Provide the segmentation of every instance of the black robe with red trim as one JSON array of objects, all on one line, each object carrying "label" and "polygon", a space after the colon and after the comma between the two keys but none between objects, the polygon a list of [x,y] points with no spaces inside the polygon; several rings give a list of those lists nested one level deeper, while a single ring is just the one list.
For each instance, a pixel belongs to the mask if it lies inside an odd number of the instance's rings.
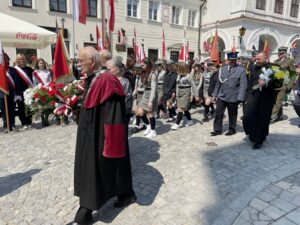
[{"label": "black robe with red trim", "polygon": [[108,200],[112,197],[125,195],[133,193],[131,168],[128,143],[126,119],[125,98],[122,86],[118,79],[107,72],[95,78],[95,82],[92,83],[87,95],[80,113],[77,136],[75,160],[74,187],[74,194],[80,198],[80,205],[90,209],[97,210]]}]

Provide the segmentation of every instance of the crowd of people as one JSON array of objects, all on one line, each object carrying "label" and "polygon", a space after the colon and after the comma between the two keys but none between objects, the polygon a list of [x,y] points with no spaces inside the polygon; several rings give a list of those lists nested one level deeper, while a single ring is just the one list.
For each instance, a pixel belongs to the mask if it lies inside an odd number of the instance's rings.
[{"label": "crowd of people", "polygon": [[[247,60],[238,57],[238,52],[229,52],[226,60],[222,63],[218,64],[214,61],[208,59],[202,62],[189,60],[189,62],[175,62],[171,60],[157,60],[156,62],[146,57],[140,64],[135,62],[134,58],[129,56],[126,61],[125,66],[122,58],[118,56],[113,57],[107,50],[100,52],[100,64],[102,70],[109,70],[119,79],[126,94],[125,102],[127,123],[133,122],[133,127],[129,132],[133,134],[144,130],[145,137],[152,138],[156,136],[156,119],[163,117],[173,124],[170,129],[177,130],[183,125],[188,126],[193,124],[190,112],[190,108],[195,108],[199,106],[204,108],[203,122],[207,122],[214,116],[212,136],[222,135],[222,123],[225,109],[227,108],[229,119],[229,128],[225,135],[233,135],[236,131],[236,124],[239,104],[243,105],[244,128],[247,135],[249,128],[248,124],[256,124],[254,120],[261,117],[251,115],[259,110],[249,109],[254,105],[261,104],[260,110],[268,105],[272,108],[270,122],[268,117],[263,119],[266,125],[283,119],[282,103],[292,89],[295,95],[294,108],[299,114],[299,78],[291,75],[294,71],[297,76],[300,72],[300,67],[288,56],[286,47],[279,47],[278,52],[278,59],[272,63],[268,61],[263,53],[253,52],[253,58]],[[3,95],[0,91],[0,103],[4,127],[6,131],[18,131],[15,125],[15,108],[18,108],[17,112],[22,125],[22,129],[32,128],[32,116],[26,112],[23,93],[28,88],[33,87],[39,84],[46,85],[52,80],[52,71],[43,58],[35,58],[34,62],[30,65],[26,63],[26,58],[24,54],[18,54],[12,66],[8,66],[9,90],[8,100],[9,128],[6,127],[6,120]],[[291,73],[283,78],[283,83],[279,86],[275,86],[275,76],[263,84],[261,76],[262,68],[269,69],[273,64],[278,65],[283,72],[287,71]],[[49,126],[49,113],[40,115],[42,126]],[[62,120],[64,124],[68,124],[69,118],[63,115],[63,118],[55,117],[55,123],[60,124]],[[74,79],[80,79],[81,70],[74,67]],[[267,99],[266,102],[257,103],[262,99]],[[260,146],[262,141],[253,142]],[[8,62],[10,61],[9,55],[5,54]],[[264,88],[253,88],[258,85]],[[267,114],[264,110],[263,115],[269,114],[269,109]]]}]

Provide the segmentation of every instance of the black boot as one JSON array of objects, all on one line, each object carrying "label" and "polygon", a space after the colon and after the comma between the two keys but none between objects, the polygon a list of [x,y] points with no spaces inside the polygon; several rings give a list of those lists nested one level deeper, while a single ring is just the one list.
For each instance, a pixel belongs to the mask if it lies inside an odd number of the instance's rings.
[{"label": "black boot", "polygon": [[93,211],[82,206],[80,206],[76,214],[73,224],[74,225],[79,224],[77,225],[82,225],[91,224],[93,221],[92,212]]}]

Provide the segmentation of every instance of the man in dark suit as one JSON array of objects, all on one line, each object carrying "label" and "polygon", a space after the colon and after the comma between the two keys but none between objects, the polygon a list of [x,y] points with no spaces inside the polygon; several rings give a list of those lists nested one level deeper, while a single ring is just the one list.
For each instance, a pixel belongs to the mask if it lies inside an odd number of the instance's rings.
[{"label": "man in dark suit", "polygon": [[214,123],[213,128],[213,132],[211,132],[211,136],[214,136],[222,134],[222,129],[224,112],[226,108],[228,109],[229,121],[229,129],[225,135],[232,135],[236,133],[236,127],[238,108],[239,103],[244,102],[245,98],[247,86],[247,80],[246,73],[245,69],[237,64],[237,58],[238,52],[231,52],[227,54],[229,64],[224,66],[220,68],[219,73],[219,79],[214,90],[213,96],[216,100],[216,111]]}]

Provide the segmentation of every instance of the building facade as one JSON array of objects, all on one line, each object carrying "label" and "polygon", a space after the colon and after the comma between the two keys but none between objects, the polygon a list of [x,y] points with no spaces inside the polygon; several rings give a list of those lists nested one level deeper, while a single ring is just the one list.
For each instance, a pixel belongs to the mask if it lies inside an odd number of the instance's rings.
[{"label": "building facade", "polygon": [[[195,57],[198,48],[199,8],[201,2],[197,0],[180,0],[168,1],[146,0],[117,0],[115,3],[115,29],[112,34],[111,43],[113,54],[118,54],[124,57],[133,53],[133,45],[132,40],[134,36],[134,29],[136,30],[137,38],[137,44],[141,44],[143,40],[146,55],[156,59],[161,58],[162,38],[162,34],[164,29],[167,51],[166,59],[172,58],[176,61],[185,35],[189,45],[189,50],[191,58]],[[88,6],[88,16],[86,25],[75,22],[73,22],[73,0],[1,0],[0,11],[36,25],[55,32],[56,28],[56,19],[59,27],[64,27],[64,36],[71,58],[75,57],[79,48],[89,45],[96,45],[96,24],[101,29],[101,0],[87,0]],[[18,52],[25,52],[28,57],[33,54],[44,58],[51,64],[53,57],[55,44],[44,49],[24,49],[4,48],[13,59]],[[118,32],[121,28],[125,30],[127,45],[125,49],[115,48],[118,41]],[[108,0],[105,0],[105,18],[108,18]]]},{"label": "building facade", "polygon": [[[300,61],[300,28],[299,0],[226,0],[226,5],[223,0],[115,0],[115,29],[112,34],[111,43],[113,54],[118,54],[124,57],[133,53],[133,44],[134,30],[136,30],[138,44],[144,43],[146,55],[156,59],[162,56],[162,34],[164,29],[167,49],[166,59],[177,60],[184,36],[189,45],[190,58],[198,58],[198,53],[201,53],[201,60],[209,56],[210,45],[216,30],[218,31],[220,56],[223,60],[226,53],[234,47],[245,56],[250,56],[253,49],[261,51],[267,42],[271,62],[277,57],[277,47],[282,46],[288,47],[291,56],[295,57],[296,61]],[[19,18],[52,31],[56,31],[56,19],[60,28],[63,24],[67,48],[72,59],[80,48],[87,45],[96,45],[96,25],[101,26],[101,0],[87,0],[88,6],[88,17],[86,26],[73,21],[73,0],[1,0],[0,12]],[[45,58],[50,64],[52,61],[55,45],[42,49],[20,49],[4,48],[13,58],[19,52],[24,52],[29,56],[33,54]],[[127,44],[125,48],[115,48],[118,41],[118,32],[121,28],[125,30]],[[108,18],[108,0],[105,0],[104,10],[106,14],[105,18]],[[240,27],[247,28],[241,39],[239,32]]]},{"label": "building facade", "polygon": [[[246,56],[250,56],[254,48],[257,50],[262,51],[267,40],[270,62],[277,58],[277,48],[281,46],[285,46],[289,48],[290,55],[296,59],[296,63],[300,61],[300,35],[299,31],[300,23],[299,0],[227,0],[225,5],[223,0],[208,0],[202,12],[202,22],[201,49],[203,57],[209,55],[205,43],[209,43],[211,36],[215,34],[215,28],[217,27],[219,39],[219,49],[226,52],[231,51],[232,47],[235,47]],[[239,30],[242,26],[247,29],[242,39],[242,47],[241,49]],[[224,53],[222,53],[224,58]]]}]

